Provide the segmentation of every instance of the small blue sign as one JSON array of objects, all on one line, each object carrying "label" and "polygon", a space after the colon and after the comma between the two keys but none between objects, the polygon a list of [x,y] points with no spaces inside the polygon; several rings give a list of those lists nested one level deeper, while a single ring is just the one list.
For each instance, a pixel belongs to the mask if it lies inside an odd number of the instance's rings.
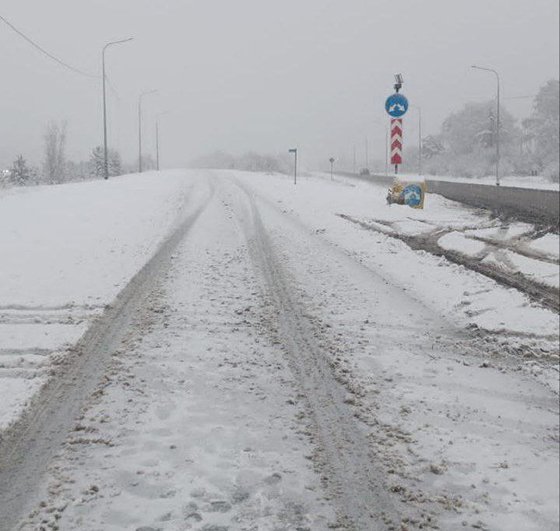
[{"label": "small blue sign", "polygon": [[388,97],[385,103],[385,108],[387,112],[391,117],[395,118],[399,118],[403,116],[407,111],[409,106],[407,98],[403,95],[399,93],[395,93]]},{"label": "small blue sign", "polygon": [[404,188],[403,192],[404,202],[405,204],[415,208],[421,207],[423,200],[423,191],[421,187],[417,184],[409,184]]}]

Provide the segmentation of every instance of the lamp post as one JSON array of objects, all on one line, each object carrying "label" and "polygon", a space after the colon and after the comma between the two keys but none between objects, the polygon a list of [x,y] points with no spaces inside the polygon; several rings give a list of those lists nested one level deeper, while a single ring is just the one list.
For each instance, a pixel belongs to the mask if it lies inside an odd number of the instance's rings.
[{"label": "lamp post", "polygon": [[104,144],[103,142],[104,150],[104,178],[108,179],[109,175],[108,160],[108,152],[107,129],[107,119],[106,96],[106,86],[105,53],[108,47],[130,41],[134,39],[131,37],[126,39],[110,42],[105,45],[102,50],[102,81],[103,103],[103,122]]},{"label": "lamp post", "polygon": [[142,173],[142,113],[142,103],[143,97],[147,95],[156,93],[158,90],[149,90],[151,91],[146,91],[140,94],[138,102],[138,136],[139,156],[138,169],[138,173]]},{"label": "lamp post", "polygon": [[496,128],[496,186],[500,186],[499,166],[500,168],[500,131],[501,127],[500,116],[500,79],[499,75],[497,71],[493,69],[479,66],[475,65],[470,66],[474,69],[482,70],[494,73],[496,77],[497,85],[497,105]]},{"label": "lamp post", "polygon": [[329,159],[330,165],[331,182],[333,179],[334,181],[333,172],[333,167],[335,160],[334,156]]},{"label": "lamp post", "polygon": [[159,118],[169,113],[171,111],[164,111],[166,112],[159,113],[156,117],[155,127],[156,147],[156,168],[158,172],[160,169],[160,152],[159,145],[160,147],[159,136]]},{"label": "lamp post", "polygon": [[289,153],[293,153],[294,155],[294,185],[297,184],[297,152],[298,152],[297,148],[293,148],[288,150]]}]

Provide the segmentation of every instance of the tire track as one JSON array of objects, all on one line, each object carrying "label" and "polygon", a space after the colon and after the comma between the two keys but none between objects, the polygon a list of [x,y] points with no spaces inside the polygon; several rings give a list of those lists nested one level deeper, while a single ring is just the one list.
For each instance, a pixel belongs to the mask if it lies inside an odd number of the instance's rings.
[{"label": "tire track", "polygon": [[162,244],[157,252],[132,279],[100,317],[88,330],[66,359],[62,370],[51,377],[22,418],[2,434],[0,441],[0,530],[13,529],[19,520],[38,495],[42,478],[51,459],[59,449],[80,413],[82,406],[98,385],[113,353],[125,338],[134,315],[142,309],[155,282],[168,265],[172,254],[209,203],[214,193],[214,185],[210,183],[208,193],[201,206],[194,210]]},{"label": "tire track", "polygon": [[478,259],[473,259],[456,251],[442,248],[437,242],[445,231],[435,231],[426,235],[418,235],[412,236],[398,233],[391,228],[386,231],[380,230],[373,225],[345,214],[337,214],[341,218],[355,224],[367,230],[381,233],[404,242],[413,250],[422,250],[445,258],[449,261],[483,275],[506,287],[514,288],[522,292],[532,301],[556,313],[560,312],[560,293],[558,289],[527,278],[522,273],[503,270],[489,263],[482,262]]},{"label": "tire track", "polygon": [[365,430],[354,416],[346,401],[348,391],[337,379],[329,362],[328,357],[319,344],[319,338],[303,309],[296,301],[287,276],[277,258],[267,231],[263,223],[254,197],[241,183],[237,183],[248,199],[248,212],[236,213],[246,236],[253,261],[262,278],[266,295],[271,302],[276,326],[274,332],[286,352],[292,370],[304,396],[315,441],[318,446],[318,457],[323,479],[337,509],[339,526],[347,529],[358,530],[396,529],[393,523],[401,521],[394,501],[387,491],[381,467],[376,467],[376,459],[371,450]]}]

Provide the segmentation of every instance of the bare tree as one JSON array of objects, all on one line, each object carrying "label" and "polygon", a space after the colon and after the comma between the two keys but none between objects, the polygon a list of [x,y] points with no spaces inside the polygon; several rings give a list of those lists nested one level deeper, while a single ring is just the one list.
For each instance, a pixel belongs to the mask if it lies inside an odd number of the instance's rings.
[{"label": "bare tree", "polygon": [[58,122],[49,122],[44,136],[45,144],[44,177],[46,182],[51,184],[64,182],[66,175],[66,161],[65,157],[66,139],[66,131],[67,127],[66,122],[56,123]]}]

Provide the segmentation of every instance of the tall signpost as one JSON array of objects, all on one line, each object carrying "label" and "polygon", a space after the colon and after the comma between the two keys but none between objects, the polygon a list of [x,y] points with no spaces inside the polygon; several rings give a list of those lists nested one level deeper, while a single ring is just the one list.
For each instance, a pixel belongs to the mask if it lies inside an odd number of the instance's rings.
[{"label": "tall signpost", "polygon": [[403,122],[402,118],[407,112],[409,104],[407,98],[399,92],[402,87],[403,81],[401,74],[395,74],[396,83],[394,84],[395,93],[389,96],[385,103],[385,109],[391,118],[390,135],[390,161],[395,169],[395,174],[398,174],[398,167],[402,162],[403,136]]}]

